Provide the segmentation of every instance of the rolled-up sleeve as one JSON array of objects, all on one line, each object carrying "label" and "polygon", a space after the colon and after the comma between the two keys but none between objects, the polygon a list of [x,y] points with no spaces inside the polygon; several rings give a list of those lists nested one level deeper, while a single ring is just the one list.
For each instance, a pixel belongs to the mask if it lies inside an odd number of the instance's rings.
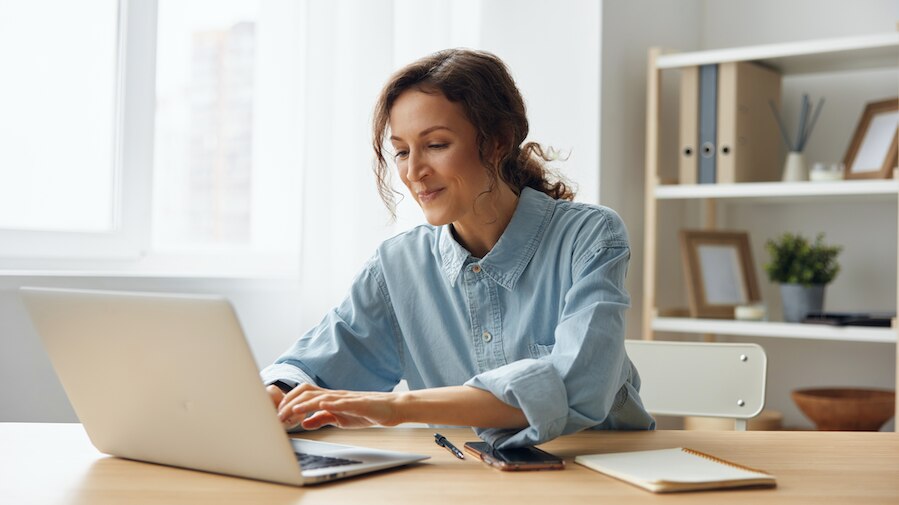
[{"label": "rolled-up sleeve", "polygon": [[265,383],[286,379],[295,382],[311,382],[330,389],[389,391],[401,380],[403,371],[403,353],[399,326],[383,278],[380,273],[376,255],[356,277],[346,298],[326,315],[320,323],[304,335],[272,365],[262,370],[261,375]]},{"label": "rolled-up sleeve", "polygon": [[625,239],[608,241],[586,251],[573,264],[572,285],[565,294],[563,311],[554,333],[555,343],[550,353],[538,359],[525,359],[479,374],[465,384],[489,391],[504,402],[522,410],[530,425],[523,429],[475,429],[481,438],[500,448],[539,444],[557,437],[602,424],[637,391],[628,384],[632,375],[631,366],[624,349],[624,329],[625,313],[631,303],[624,284],[630,252]]},{"label": "rolled-up sleeve", "polygon": [[567,390],[557,371],[552,364],[544,360],[525,359],[480,374],[467,381],[465,385],[487,390],[502,401],[523,411],[529,423],[528,427],[522,430],[490,428],[475,428],[475,432],[484,440],[499,448],[517,446],[534,445],[561,435],[564,431],[568,415]]}]

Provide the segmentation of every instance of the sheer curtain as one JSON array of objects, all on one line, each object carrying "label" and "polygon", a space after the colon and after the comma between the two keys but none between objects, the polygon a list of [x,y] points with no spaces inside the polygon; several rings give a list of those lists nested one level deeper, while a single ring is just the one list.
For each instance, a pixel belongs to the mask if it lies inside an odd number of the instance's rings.
[{"label": "sheer curtain", "polygon": [[[397,223],[392,223],[376,191],[373,174],[370,126],[374,102],[383,84],[395,70],[421,56],[449,47],[472,47],[494,52],[508,63],[527,101],[532,139],[573,152],[568,162],[558,168],[579,184],[579,200],[596,203],[599,191],[599,110],[600,4],[592,0],[562,0],[550,4],[541,0],[309,0],[303,3],[305,57],[304,112],[302,161],[300,285],[304,305],[298,311],[302,329],[312,326],[345,295],[352,279],[381,241],[424,221],[416,204],[407,197],[399,203]],[[405,189],[395,177],[394,186],[405,195]]]},{"label": "sheer curtain", "polygon": [[[373,106],[381,88],[393,71],[418,57],[446,47],[476,46],[477,16],[463,15],[466,11],[476,13],[479,0],[452,1],[388,0],[314,0],[306,2],[306,64],[304,145],[302,193],[302,227],[300,278],[304,306],[300,309],[306,327],[313,324],[345,294],[353,278],[381,241],[423,221],[418,207],[407,198],[400,202],[397,221],[393,224],[378,195],[372,170],[371,123]],[[395,187],[402,192],[401,183],[395,179]]]}]

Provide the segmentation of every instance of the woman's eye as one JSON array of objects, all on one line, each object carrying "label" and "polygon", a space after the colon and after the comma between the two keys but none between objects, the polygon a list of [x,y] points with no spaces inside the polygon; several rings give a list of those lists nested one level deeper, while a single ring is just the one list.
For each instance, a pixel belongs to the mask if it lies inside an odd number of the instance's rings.
[{"label": "woman's eye", "polygon": [[408,155],[408,151],[400,150],[395,153],[394,156],[395,159],[405,159]]},{"label": "woman's eye", "polygon": [[443,144],[431,144],[430,143],[429,148],[434,149],[442,149],[447,147],[449,145],[445,143],[441,143]]}]

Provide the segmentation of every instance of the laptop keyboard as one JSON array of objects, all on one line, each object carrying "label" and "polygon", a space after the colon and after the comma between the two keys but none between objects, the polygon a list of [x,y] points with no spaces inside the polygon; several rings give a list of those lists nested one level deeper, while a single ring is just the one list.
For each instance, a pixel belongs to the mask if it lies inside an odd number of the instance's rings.
[{"label": "laptop keyboard", "polygon": [[339,458],[328,457],[324,456],[298,452],[294,453],[303,470],[307,470],[354,464],[362,463],[361,461]]}]

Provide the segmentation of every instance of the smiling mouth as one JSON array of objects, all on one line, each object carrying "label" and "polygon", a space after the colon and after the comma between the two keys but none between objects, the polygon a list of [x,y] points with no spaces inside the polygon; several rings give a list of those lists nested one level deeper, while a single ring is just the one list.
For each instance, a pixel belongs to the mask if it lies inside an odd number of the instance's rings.
[{"label": "smiling mouth", "polygon": [[419,202],[423,204],[430,202],[437,198],[442,192],[444,188],[440,188],[438,189],[423,191],[417,193]]}]

